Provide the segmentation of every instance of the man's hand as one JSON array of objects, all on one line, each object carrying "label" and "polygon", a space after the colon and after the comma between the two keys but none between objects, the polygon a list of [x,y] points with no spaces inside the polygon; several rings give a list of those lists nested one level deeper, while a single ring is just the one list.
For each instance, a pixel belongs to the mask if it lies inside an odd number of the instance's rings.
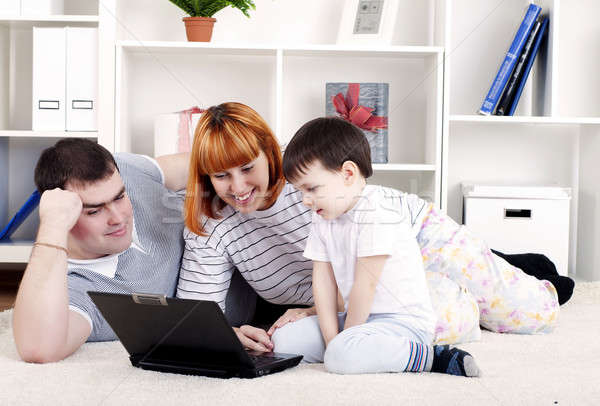
[{"label": "man's hand", "polygon": [[265,331],[261,329],[248,325],[244,325],[238,328],[234,326],[234,330],[238,337],[244,348],[261,352],[269,352],[273,350],[273,345],[269,337]]},{"label": "man's hand", "polygon": [[316,313],[316,309],[314,306],[309,308],[300,308],[288,309],[270,328],[267,332],[268,335],[271,336],[277,328],[283,327],[286,323],[294,322],[303,318],[317,314]]},{"label": "man's hand", "polygon": [[40,227],[45,226],[56,228],[60,228],[67,232],[71,230],[76,223],[82,211],[82,202],[78,194],[71,191],[63,190],[59,188],[55,188],[44,192],[41,197],[39,209],[40,223]]}]

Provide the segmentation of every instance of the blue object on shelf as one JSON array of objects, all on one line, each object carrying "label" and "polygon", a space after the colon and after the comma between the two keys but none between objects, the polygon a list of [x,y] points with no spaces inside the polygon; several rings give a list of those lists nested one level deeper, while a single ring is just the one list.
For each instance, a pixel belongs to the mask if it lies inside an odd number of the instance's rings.
[{"label": "blue object on shelf", "polygon": [[8,240],[9,238],[31,213],[39,204],[40,198],[40,194],[36,189],[30,196],[17,212],[12,218],[5,228],[0,232],[0,241]]},{"label": "blue object on shelf", "polygon": [[548,30],[547,28],[549,23],[548,17],[545,17],[542,23],[542,25],[533,45],[532,51],[525,63],[524,73],[523,74],[509,110],[507,115],[512,116],[516,108],[520,97],[530,72],[541,43],[544,36]]},{"label": "blue object on shelf", "polygon": [[530,4],[523,20],[500,67],[479,111],[480,114],[487,115],[492,114],[500,98],[520,54],[532,28],[542,8],[534,4]]}]

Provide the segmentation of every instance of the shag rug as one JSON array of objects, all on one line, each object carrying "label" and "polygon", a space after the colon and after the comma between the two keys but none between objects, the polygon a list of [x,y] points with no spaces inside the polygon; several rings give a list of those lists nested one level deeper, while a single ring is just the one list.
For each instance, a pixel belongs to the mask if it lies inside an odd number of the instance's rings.
[{"label": "shag rug", "polygon": [[224,405],[385,405],[596,405],[600,404],[600,282],[579,282],[571,300],[561,308],[557,327],[551,334],[529,336],[500,334],[483,331],[481,341],[460,345],[474,356],[483,373],[480,378],[465,378],[429,373],[416,374],[412,373],[343,376],[327,373],[321,365],[302,365],[276,374],[254,379],[221,379],[153,372],[132,367],[125,350],[119,342],[95,343],[86,344],[65,361],[44,365],[28,364],[19,359],[13,340],[11,326],[11,311],[0,312],[0,405]]}]

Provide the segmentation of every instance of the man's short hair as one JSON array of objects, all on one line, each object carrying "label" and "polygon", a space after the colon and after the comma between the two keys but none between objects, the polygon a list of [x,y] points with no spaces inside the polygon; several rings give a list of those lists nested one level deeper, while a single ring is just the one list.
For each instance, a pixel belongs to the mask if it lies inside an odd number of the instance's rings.
[{"label": "man's short hair", "polygon": [[369,143],[361,129],[349,122],[335,117],[323,117],[311,120],[302,126],[296,133],[285,149],[284,153],[283,166],[284,175],[288,181],[294,181],[300,173],[304,174],[309,165],[316,161],[320,162],[324,168],[334,171],[340,170],[345,161],[353,161],[358,167],[363,178],[369,178],[373,173]]},{"label": "man's short hair", "polygon": [[77,138],[60,139],[55,145],[44,150],[37,163],[34,174],[35,185],[40,193],[56,188],[65,189],[66,185],[81,187],[110,177],[118,167],[112,154],[106,149],[97,143],[87,139]]}]

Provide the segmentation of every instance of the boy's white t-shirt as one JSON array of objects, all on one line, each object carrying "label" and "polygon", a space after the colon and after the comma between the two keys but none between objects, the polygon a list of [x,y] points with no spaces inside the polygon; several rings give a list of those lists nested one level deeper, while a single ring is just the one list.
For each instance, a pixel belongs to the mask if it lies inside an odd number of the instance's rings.
[{"label": "boy's white t-shirt", "polygon": [[331,263],[339,291],[344,299],[347,311],[350,293],[354,282],[354,276],[357,258],[382,255],[389,255],[379,280],[370,313],[394,313],[412,319],[418,323],[418,327],[426,331],[433,331],[436,319],[429,296],[421,254],[412,225],[414,214],[409,204],[409,195],[393,189],[372,185],[366,185],[356,205],[346,213],[333,220],[327,220],[318,215],[314,214],[310,233],[304,253],[305,257],[313,260]]}]

